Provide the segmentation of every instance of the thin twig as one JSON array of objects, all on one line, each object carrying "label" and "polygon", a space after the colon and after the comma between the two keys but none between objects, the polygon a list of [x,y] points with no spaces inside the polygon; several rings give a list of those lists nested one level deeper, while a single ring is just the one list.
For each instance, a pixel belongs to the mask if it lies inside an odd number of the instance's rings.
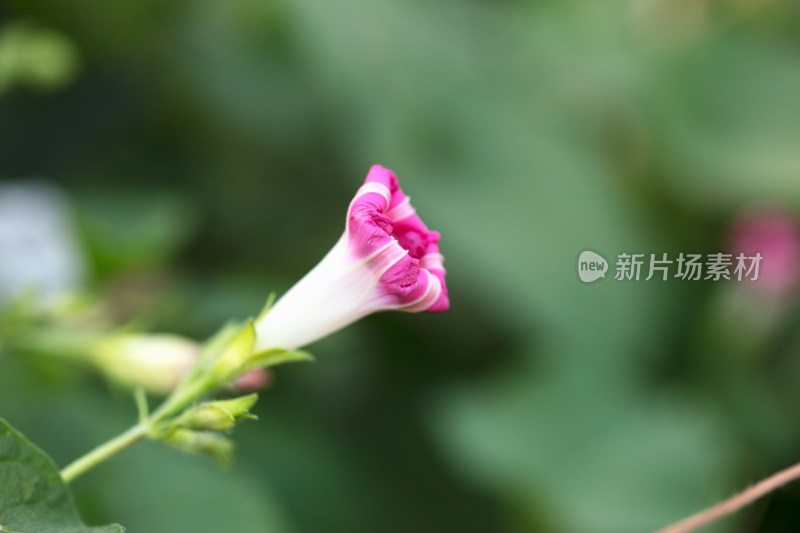
[{"label": "thin twig", "polygon": [[800,462],[788,468],[770,476],[737,494],[711,507],[655,532],[656,533],[688,533],[733,513],[750,504],[767,494],[795,480],[800,478]]}]

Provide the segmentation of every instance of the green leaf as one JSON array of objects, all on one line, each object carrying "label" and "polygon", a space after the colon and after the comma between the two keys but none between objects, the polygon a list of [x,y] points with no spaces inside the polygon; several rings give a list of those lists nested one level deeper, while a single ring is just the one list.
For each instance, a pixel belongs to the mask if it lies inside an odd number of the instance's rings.
[{"label": "green leaf", "polygon": [[0,418],[0,525],[4,533],[124,533],[124,528],[118,524],[98,527],[87,527],[81,521],[74,507],[69,493],[54,462],[46,455],[15,430],[4,420]]}]

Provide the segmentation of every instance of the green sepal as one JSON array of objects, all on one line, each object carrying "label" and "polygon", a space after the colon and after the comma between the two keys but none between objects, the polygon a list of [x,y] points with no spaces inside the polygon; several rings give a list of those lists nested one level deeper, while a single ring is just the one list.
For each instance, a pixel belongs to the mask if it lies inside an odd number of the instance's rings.
[{"label": "green sepal", "polygon": [[225,332],[225,339],[228,344],[223,347],[217,346],[217,358],[211,365],[211,372],[220,383],[227,383],[248,371],[261,367],[265,368],[288,362],[303,361],[313,361],[314,357],[310,353],[299,350],[288,351],[281,348],[274,348],[254,353],[253,351],[256,341],[255,322],[251,318],[234,334],[229,331]]},{"label": "green sepal", "polygon": [[252,356],[248,363],[248,370],[260,367],[265,368],[285,363],[303,361],[314,362],[315,358],[311,353],[301,350],[295,350],[289,351],[278,348],[275,348],[257,353]]},{"label": "green sepal", "polygon": [[205,342],[200,355],[200,362],[207,362],[215,360],[228,346],[241,330],[243,326],[241,322],[237,321],[230,321],[224,325],[221,329]]},{"label": "green sepal", "polygon": [[258,322],[264,318],[268,313],[272,307],[275,299],[275,292],[271,292],[268,297],[264,307],[255,320],[255,322]]},{"label": "green sepal", "polygon": [[258,395],[254,393],[248,395],[230,399],[204,402],[188,409],[176,418],[154,429],[151,434],[157,438],[162,438],[178,428],[206,431],[222,431],[232,428],[237,421],[244,419],[257,419],[257,417],[249,412],[258,399]]},{"label": "green sepal", "polygon": [[124,533],[125,529],[118,524],[96,527],[85,526],[80,519],[67,488],[54,462],[43,452],[12,427],[0,417],[0,523],[3,533]]},{"label": "green sepal", "polygon": [[256,336],[253,319],[248,319],[244,326],[242,326],[236,334],[229,337],[228,342],[218,356],[212,367],[212,373],[217,380],[221,383],[226,383],[234,379],[248,370],[247,364],[251,356],[256,339]]}]

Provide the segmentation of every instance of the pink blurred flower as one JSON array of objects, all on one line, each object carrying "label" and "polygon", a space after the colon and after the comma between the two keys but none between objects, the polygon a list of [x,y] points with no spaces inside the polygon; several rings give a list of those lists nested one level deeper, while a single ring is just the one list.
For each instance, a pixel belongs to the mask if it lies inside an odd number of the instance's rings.
[{"label": "pink blurred flower", "polygon": [[309,344],[371,313],[384,310],[440,312],[450,308],[442,259],[438,249],[439,233],[429,230],[416,214],[407,197],[399,187],[395,174],[383,167],[375,164],[370,170],[363,185],[357,192],[348,209],[346,227],[342,236],[321,262],[284,295],[265,316],[259,318],[255,326],[257,335],[256,350],[276,347],[292,349]]},{"label": "pink blurred flower", "polygon": [[797,218],[790,214],[774,209],[762,209],[745,213],[734,223],[731,233],[731,251],[735,254],[743,253],[747,256],[754,256],[759,252],[762,257],[758,279],[752,282],[754,288],[758,288],[762,291],[781,293],[795,287],[800,279],[800,229]]}]

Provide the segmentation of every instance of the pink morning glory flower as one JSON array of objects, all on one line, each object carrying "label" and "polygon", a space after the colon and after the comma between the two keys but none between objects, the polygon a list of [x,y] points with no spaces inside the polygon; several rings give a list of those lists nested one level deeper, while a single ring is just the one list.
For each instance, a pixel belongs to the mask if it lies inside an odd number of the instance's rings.
[{"label": "pink morning glory flower", "polygon": [[259,318],[255,325],[257,338],[255,349],[283,348],[289,350],[304,346],[372,313],[385,310],[441,312],[449,308],[443,260],[438,248],[439,233],[429,230],[417,215],[408,198],[399,187],[397,179],[391,171],[376,164],[370,170],[363,184],[348,207],[346,227],[343,235],[323,259],[279,300],[266,315]]}]

